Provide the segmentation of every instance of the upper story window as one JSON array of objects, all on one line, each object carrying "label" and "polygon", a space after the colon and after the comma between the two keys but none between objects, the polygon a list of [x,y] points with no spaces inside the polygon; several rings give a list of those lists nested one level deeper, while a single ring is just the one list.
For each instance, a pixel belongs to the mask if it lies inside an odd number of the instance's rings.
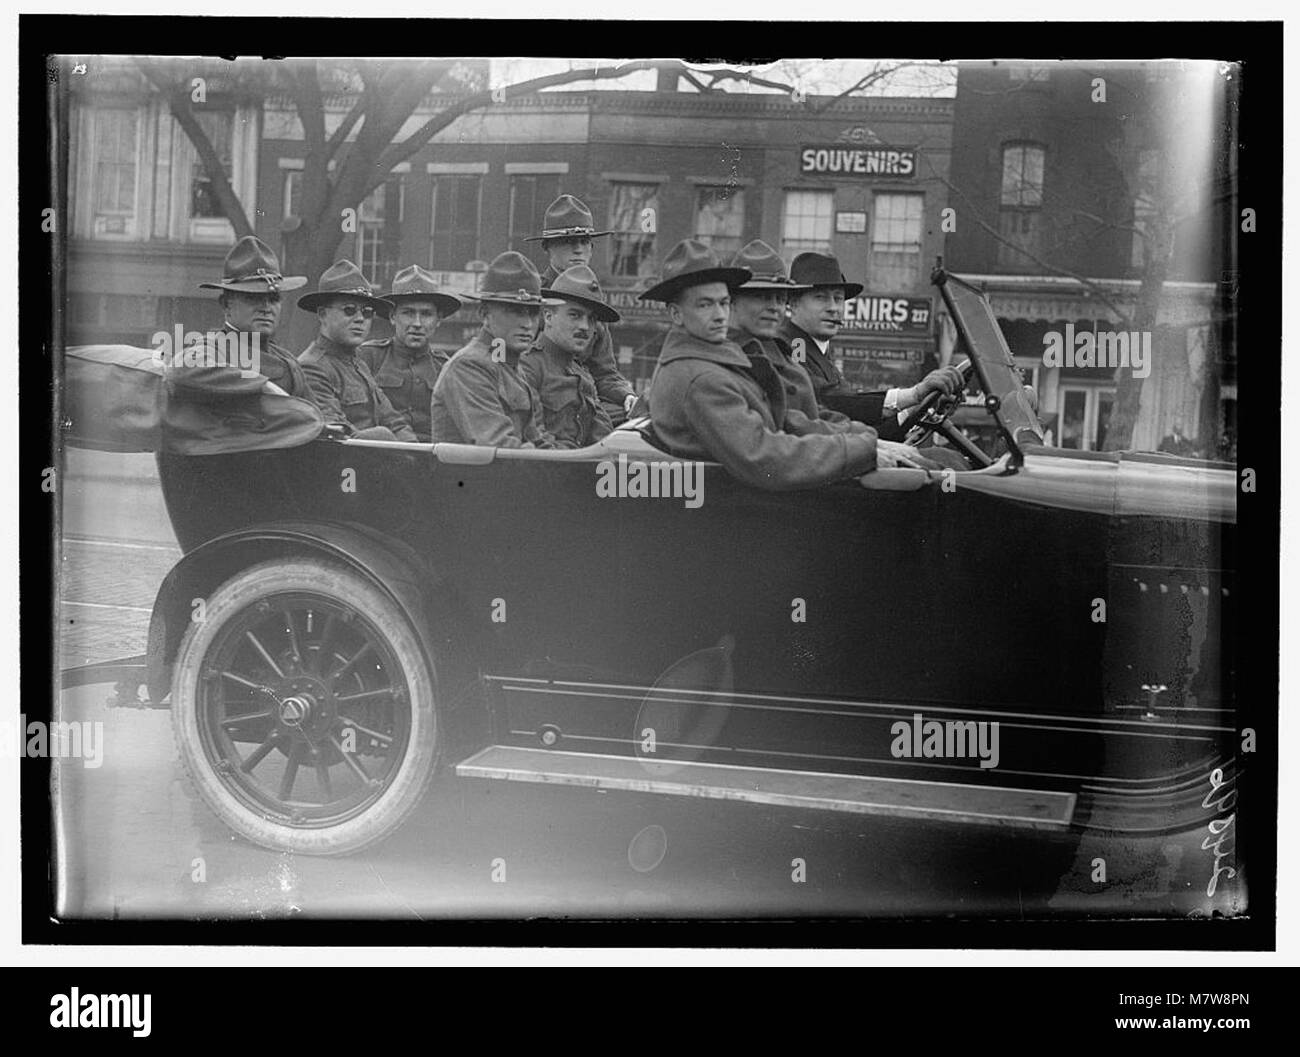
[{"label": "upper story window", "polygon": [[103,109],[95,112],[91,165],[94,173],[94,182],[92,191],[93,233],[96,237],[132,236],[135,232],[139,126],[139,113],[133,109]]},{"label": "upper story window", "polygon": [[831,253],[834,204],[834,196],[832,191],[787,190],[785,196],[782,224],[782,254],[788,259],[802,252]]},{"label": "upper story window", "polygon": [[870,248],[870,288],[874,291],[904,291],[912,289],[919,283],[922,251],[924,195],[917,193],[879,193],[874,196]]},{"label": "upper story window", "polygon": [[1041,236],[1041,211],[1043,200],[1045,150],[1041,145],[1029,143],[1014,143],[1003,146],[999,230],[1002,237],[998,250],[998,264],[1003,267],[1024,267],[1032,263],[1020,250],[1039,256]]},{"label": "upper story window", "polygon": [[648,277],[654,274],[656,266],[656,239],[659,212],[658,185],[616,182],[611,185],[609,227],[613,233],[610,237],[610,271],[612,276],[635,277]]},{"label": "upper story window", "polygon": [[721,260],[728,260],[741,249],[744,225],[745,193],[743,188],[725,187],[701,187],[698,192],[695,228],[695,238],[711,247]]},{"label": "upper story window", "polygon": [[397,268],[401,245],[400,234],[404,200],[404,184],[401,176],[394,176],[373,191],[360,205],[358,217],[356,260],[366,278],[380,289],[387,289]]},{"label": "upper story window", "polygon": [[558,197],[560,175],[548,173],[512,174],[510,180],[510,203],[508,239],[509,249],[529,255],[537,244],[524,241],[525,237],[539,235],[543,228],[543,219],[547,206]]},{"label": "upper story window", "polygon": [[433,180],[433,204],[431,226],[430,267],[435,270],[463,271],[469,262],[479,259],[479,237],[482,178],[477,174],[457,174],[438,174]]}]

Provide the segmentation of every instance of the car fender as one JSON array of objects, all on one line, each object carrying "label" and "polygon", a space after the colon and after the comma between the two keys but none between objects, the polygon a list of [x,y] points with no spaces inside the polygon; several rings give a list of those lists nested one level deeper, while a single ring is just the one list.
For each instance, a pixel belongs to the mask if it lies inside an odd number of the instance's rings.
[{"label": "car fender", "polygon": [[381,587],[405,613],[419,636],[436,683],[446,690],[462,683],[465,671],[477,672],[476,652],[463,606],[447,578],[401,541],[357,524],[283,521],[252,526],[213,538],[187,553],[168,573],[157,593],[151,616],[148,643],[147,683],[151,700],[159,701],[170,692],[173,663],[186,630],[199,608],[194,604],[238,570],[274,557],[312,554],[344,564]]}]

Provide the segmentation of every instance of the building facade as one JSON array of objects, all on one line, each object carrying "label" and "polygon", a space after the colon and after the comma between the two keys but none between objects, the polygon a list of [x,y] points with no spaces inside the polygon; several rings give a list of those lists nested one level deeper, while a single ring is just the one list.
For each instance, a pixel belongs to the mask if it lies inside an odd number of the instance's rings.
[{"label": "building facade", "polygon": [[[1213,66],[1170,63],[1097,64],[964,63],[960,69],[955,107],[950,199],[954,229],[948,234],[946,266],[984,285],[1016,361],[1039,392],[1040,412],[1060,445],[1080,449],[1101,449],[1120,383],[1125,341],[1132,369],[1139,349],[1146,350],[1139,411],[1128,447],[1155,451],[1178,427],[1202,455],[1214,455],[1234,419],[1232,326],[1222,280],[1231,271],[1233,219],[1229,83]],[[1141,333],[1130,326],[1144,297],[1159,296],[1153,324]]]}]

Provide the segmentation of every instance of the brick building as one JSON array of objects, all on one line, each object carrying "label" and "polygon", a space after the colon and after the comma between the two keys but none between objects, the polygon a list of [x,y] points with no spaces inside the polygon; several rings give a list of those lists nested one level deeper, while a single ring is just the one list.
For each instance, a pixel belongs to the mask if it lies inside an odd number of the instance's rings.
[{"label": "brick building", "polygon": [[1040,391],[1040,412],[1064,447],[1099,449],[1117,393],[1114,367],[1045,363],[1054,334],[1114,339],[1121,314],[1132,315],[1149,265],[1146,235],[1166,221],[1174,242],[1151,341],[1151,362],[1130,447],[1154,450],[1176,424],[1207,453],[1233,422],[1231,314],[1220,281],[1230,266],[1233,214],[1228,83],[1213,66],[1167,63],[1097,64],[962,63],[955,106],[950,198],[957,228],[948,235],[946,266],[984,284],[1016,360]]}]

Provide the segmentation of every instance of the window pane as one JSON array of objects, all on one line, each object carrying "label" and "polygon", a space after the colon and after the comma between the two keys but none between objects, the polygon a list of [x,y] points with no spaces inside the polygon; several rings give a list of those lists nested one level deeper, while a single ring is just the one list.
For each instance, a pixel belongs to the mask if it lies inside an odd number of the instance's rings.
[{"label": "window pane", "polygon": [[1001,198],[1002,204],[1038,208],[1042,203],[1044,160],[1044,151],[1041,147],[1020,144],[1005,147],[1003,151],[1003,164]]},{"label": "window pane", "polygon": [[[198,122],[214,148],[227,179],[232,177],[233,112],[205,111],[196,115]],[[198,156],[195,150],[191,170],[191,218],[222,218],[226,215],[218,203],[211,178]],[[184,135],[179,129],[177,134]]]},{"label": "window pane", "polygon": [[1086,410],[1086,393],[1079,390],[1065,390],[1063,394],[1059,446],[1063,448],[1082,449],[1085,444],[1084,429]]},{"label": "window pane", "polygon": [[783,254],[788,257],[807,251],[830,253],[833,222],[833,193],[828,191],[786,191],[782,233]]},{"label": "window pane", "polygon": [[135,195],[137,134],[137,116],[134,110],[96,110],[94,117],[94,178],[93,199],[97,231],[125,232],[134,213]]},{"label": "window pane", "polygon": [[540,234],[543,226],[543,218],[547,206],[559,196],[559,174],[527,174],[511,176],[510,194],[509,248],[527,254],[535,245],[524,241],[527,236]]},{"label": "window pane", "polygon": [[401,206],[403,186],[401,176],[390,179],[371,193],[360,205],[356,260],[369,282],[386,289],[397,269],[397,258],[400,252],[400,234]]},{"label": "window pane", "polygon": [[1114,404],[1114,391],[1106,390],[1097,392],[1097,412],[1094,435],[1091,444],[1091,450],[1101,450],[1106,431]]},{"label": "window pane", "polygon": [[654,276],[656,267],[655,245],[659,208],[656,185],[613,183],[611,189],[609,228],[615,233],[610,236],[610,272],[616,276],[643,277]]},{"label": "window pane", "polygon": [[722,260],[728,259],[741,249],[744,223],[744,189],[717,187],[707,187],[699,189],[695,235],[696,239],[712,247]]},{"label": "window pane", "polygon": [[286,171],[285,178],[283,200],[283,211],[285,217],[300,216],[302,179],[303,175],[301,170]]},{"label": "window pane", "polygon": [[431,267],[435,269],[460,271],[467,263],[478,258],[479,224],[479,196],[480,178],[476,175],[450,175],[437,177],[434,182],[434,203],[432,224]]},{"label": "window pane", "polygon": [[874,198],[870,248],[870,284],[874,291],[901,291],[911,289],[919,282],[923,231],[923,195],[911,193],[876,194]]}]

